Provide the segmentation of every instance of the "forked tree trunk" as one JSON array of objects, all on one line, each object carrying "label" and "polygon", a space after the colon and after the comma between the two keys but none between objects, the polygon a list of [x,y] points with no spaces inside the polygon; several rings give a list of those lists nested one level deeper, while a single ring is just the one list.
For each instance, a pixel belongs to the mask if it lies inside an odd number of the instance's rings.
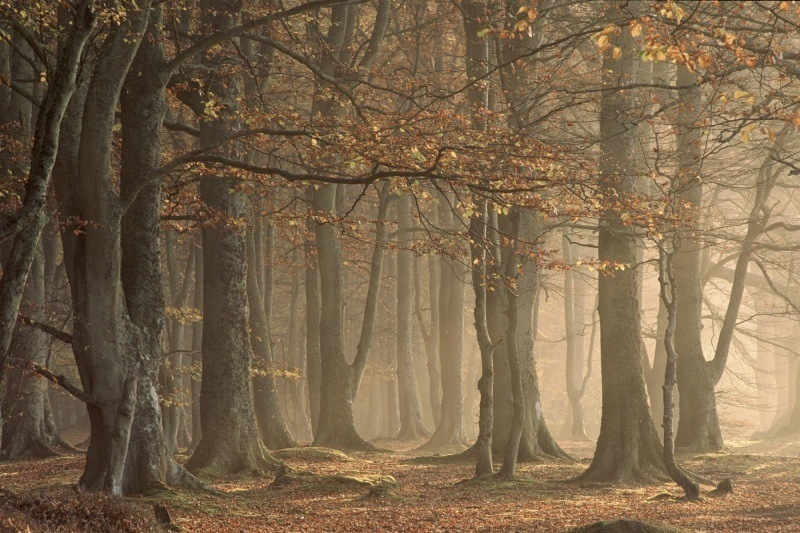
[{"label": "forked tree trunk", "polygon": [[[679,358],[677,369],[677,381],[680,394],[680,416],[675,444],[680,447],[691,448],[697,451],[715,451],[721,449],[724,445],[717,412],[714,390],[716,382],[712,376],[712,369],[705,359],[702,346],[702,307],[701,258],[703,243],[691,237],[691,233],[699,228],[687,230],[674,259],[675,275],[677,282],[677,302],[675,332],[675,349]],[[679,108],[677,120],[678,174],[675,179],[680,202],[691,205],[690,223],[699,224],[703,200],[702,183],[698,175],[702,162],[700,145],[702,132],[698,126],[701,116],[702,98],[697,76],[683,66],[679,66],[677,80],[678,86],[691,86],[679,91]]]},{"label": "forked tree trunk", "polygon": [[[315,229],[320,272],[321,300],[320,330],[322,366],[320,418],[317,432],[314,439],[314,444],[348,449],[359,449],[370,450],[375,448],[359,435],[355,427],[353,404],[366,364],[373,338],[382,276],[383,259],[387,232],[385,225],[389,199],[387,186],[383,186],[379,192],[379,203],[376,226],[376,238],[371,261],[369,286],[365,304],[361,333],[355,357],[351,365],[345,358],[343,265],[338,230],[332,223],[317,223]],[[315,208],[321,213],[335,213],[336,187],[328,186],[315,191]]]}]

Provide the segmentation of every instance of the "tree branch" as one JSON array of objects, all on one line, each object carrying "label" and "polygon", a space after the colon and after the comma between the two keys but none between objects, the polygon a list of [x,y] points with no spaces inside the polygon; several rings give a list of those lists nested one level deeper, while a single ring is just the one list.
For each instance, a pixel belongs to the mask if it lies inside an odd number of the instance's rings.
[{"label": "tree branch", "polygon": [[19,322],[35,329],[42,331],[66,344],[73,344],[73,335],[67,333],[47,324],[38,321],[29,316],[19,313],[18,318]]}]

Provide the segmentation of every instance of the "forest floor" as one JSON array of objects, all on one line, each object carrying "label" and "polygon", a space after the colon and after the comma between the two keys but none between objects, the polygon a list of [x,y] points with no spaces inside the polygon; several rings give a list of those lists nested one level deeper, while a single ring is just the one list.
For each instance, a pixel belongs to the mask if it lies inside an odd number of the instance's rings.
[{"label": "forest floor", "polygon": [[[625,488],[601,485],[582,485],[566,482],[587,467],[594,443],[564,442],[565,448],[579,461],[521,465],[515,480],[463,481],[472,476],[472,462],[412,462],[409,443],[382,441],[377,444],[392,451],[377,453],[290,453],[286,461],[292,468],[322,474],[349,475],[367,479],[380,475],[392,475],[401,486],[394,492],[367,495],[369,488],[331,482],[310,481],[283,487],[270,487],[271,479],[229,477],[212,481],[219,493],[167,493],[161,498],[128,499],[134,512],[152,515],[152,505],[159,500],[170,510],[173,524],[185,531],[231,532],[252,531],[463,531],[467,530],[563,532],[575,526],[619,518],[658,521],[694,531],[800,531],[800,442],[793,440],[750,441],[743,439],[731,442],[727,453],[679,456],[679,462],[696,473],[714,480],[732,479],[735,492],[724,497],[707,497],[692,503],[665,497],[663,493],[680,496],[680,489],[669,483]],[[0,463],[0,488],[26,500],[76,499],[66,487],[76,484],[84,460],[75,454],[51,459]],[[21,516],[4,521],[3,492],[0,496],[0,531],[25,530]],[[83,530],[78,521],[64,521],[64,530]],[[92,508],[80,511],[86,523],[93,523]],[[41,508],[29,504],[23,510],[31,514],[42,513]],[[139,531],[146,526],[131,525],[129,531]],[[38,531],[34,520],[29,531]],[[58,504],[69,508],[74,502]],[[96,530],[105,530],[98,522]]]}]

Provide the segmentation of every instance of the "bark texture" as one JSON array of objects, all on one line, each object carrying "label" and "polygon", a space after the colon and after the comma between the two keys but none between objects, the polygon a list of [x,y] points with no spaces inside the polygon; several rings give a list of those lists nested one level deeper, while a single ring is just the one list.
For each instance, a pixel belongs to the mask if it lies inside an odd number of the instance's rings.
[{"label": "bark texture", "polygon": [[[625,269],[601,273],[598,283],[601,342],[602,413],[600,434],[592,463],[578,480],[625,483],[646,480],[654,475],[663,476],[665,472],[661,456],[661,447],[647,402],[640,347],[640,327],[638,278],[642,272],[636,266],[637,239],[631,228],[625,226],[620,219],[620,213],[609,211],[602,215],[599,225],[598,258],[616,265],[624,265]],[[628,27],[624,27],[616,43],[623,53],[619,59],[613,58],[611,49],[605,51],[603,65],[605,91],[602,96],[600,123],[601,178],[607,194],[632,195],[636,189],[636,176],[630,172],[635,168],[635,114],[638,104],[632,91],[616,89],[635,82],[639,59]],[[607,2],[606,7],[618,18],[625,2]]]}]

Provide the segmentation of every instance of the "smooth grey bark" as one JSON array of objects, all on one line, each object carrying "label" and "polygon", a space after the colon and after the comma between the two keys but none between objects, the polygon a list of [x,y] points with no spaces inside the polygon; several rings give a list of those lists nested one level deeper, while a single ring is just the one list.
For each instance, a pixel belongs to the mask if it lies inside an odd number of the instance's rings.
[{"label": "smooth grey bark", "polygon": [[[184,350],[185,324],[177,318],[171,318],[166,325],[168,351],[159,370],[160,394],[167,401],[161,402],[162,412],[162,426],[165,436],[167,449],[171,455],[178,451],[181,414],[185,402],[183,377],[184,369]],[[194,285],[195,251],[194,247],[190,247],[181,280],[175,258],[176,248],[173,231],[167,229],[165,246],[167,253],[168,282],[170,297],[170,307],[181,310],[188,306],[192,286]]]},{"label": "smooth grey bark", "polygon": [[428,403],[430,410],[430,416],[434,426],[438,425],[441,413],[441,378],[439,366],[439,309],[436,301],[439,290],[437,259],[433,254],[427,258],[428,290],[429,324],[426,328],[422,305],[423,301],[421,286],[421,271],[418,260],[414,262],[415,315],[424,342],[426,354],[426,367],[428,375]]},{"label": "smooth grey bark", "polygon": [[414,254],[412,250],[414,225],[412,211],[412,198],[408,192],[397,201],[398,225],[397,282],[397,371],[400,424],[398,439],[414,439],[431,436],[423,422],[421,409],[417,391],[417,382],[413,357],[413,345],[412,300],[414,296],[412,289],[412,274],[414,259]]},{"label": "smooth grey bark", "polygon": [[[568,455],[562,450],[551,434],[545,420],[540,395],[536,365],[536,341],[542,290],[536,261],[526,255],[519,258],[522,273],[516,288],[518,304],[517,347],[522,382],[525,420],[518,455],[518,461],[533,461],[556,458],[569,459]],[[535,213],[529,209],[522,209],[519,214],[520,218],[520,242],[533,243],[534,251],[547,229],[537,222]]]},{"label": "smooth grey bark", "polygon": [[[518,456],[521,461],[537,460],[546,457],[567,457],[552,437],[544,419],[539,392],[535,358],[535,337],[534,324],[538,322],[539,274],[535,261],[521,257],[522,276],[518,288],[518,325],[515,340],[518,346],[518,358],[524,391],[525,418]],[[542,19],[538,18],[532,24],[530,33],[515,30],[519,9],[525,2],[510,2],[506,4],[505,29],[515,35],[514,39],[503,40],[497,48],[498,61],[504,66],[499,69],[502,92],[508,112],[508,124],[510,128],[519,130],[527,127],[534,109],[535,99],[531,98],[530,86],[536,83],[535,71],[526,61],[529,51],[536,48],[543,38]],[[495,423],[493,446],[496,454],[505,453],[513,425],[515,400],[511,392],[513,379],[506,351],[509,345],[502,345],[495,352]],[[490,333],[495,337],[507,334],[507,296],[504,291],[494,291],[490,300]],[[523,240],[535,249],[546,229],[535,222],[536,213],[528,208],[520,211],[520,230]],[[497,274],[504,275],[505,262],[512,259],[503,247],[500,235],[509,235],[512,225],[507,216],[494,214],[498,221],[494,226],[498,232],[494,236]]]},{"label": "smooth grey bark", "polygon": [[[321,370],[319,419],[314,437],[314,444],[354,449],[373,449],[356,431],[353,413],[353,404],[367,360],[374,331],[374,325],[379,293],[386,231],[383,226],[388,200],[385,187],[380,192],[380,203],[375,245],[372,258],[369,287],[359,342],[352,365],[347,362],[344,332],[344,275],[339,234],[334,222],[338,216],[336,206],[337,190],[344,192],[343,185],[327,185],[315,191],[313,205],[318,214],[330,220],[319,221],[314,225],[320,274],[320,324]],[[360,6],[344,4],[334,6],[330,13],[330,27],[324,38],[315,26],[312,38],[317,40],[320,71],[330,78],[334,78],[351,87],[357,86],[356,72],[367,72],[377,61],[390,18],[391,4],[388,0],[378,0],[372,31],[360,59],[352,56],[352,47]],[[317,91],[312,106],[312,116],[335,126],[344,112],[340,99],[324,91]]]},{"label": "smooth grey bark", "polygon": [[[271,343],[272,299],[274,287],[273,268],[269,267],[263,280],[264,293],[262,293],[259,281],[259,262],[262,258],[257,258],[254,231],[248,231],[247,244],[247,288],[249,311],[250,339],[256,363],[256,371],[253,377],[253,397],[257,422],[263,442],[270,449],[281,449],[297,446],[285,423],[278,399],[275,381],[273,358]],[[267,230],[266,253],[262,259],[271,263],[274,259],[272,251],[274,244],[274,229],[270,223]]]},{"label": "smooth grey bark", "polygon": [[300,321],[301,278],[304,273],[300,270],[296,270],[292,276],[292,283],[290,297],[288,345],[288,353],[291,366],[303,374],[300,378],[290,383],[290,397],[294,412],[292,417],[294,433],[298,440],[307,440],[313,438],[306,399],[306,391],[308,384],[307,373],[303,372],[306,363],[302,347],[300,329],[302,325]]},{"label": "smooth grey bark", "polygon": [[[592,463],[578,479],[584,481],[628,483],[665,475],[661,446],[647,402],[641,354],[638,278],[642,270],[636,266],[637,238],[632,228],[625,226],[617,210],[602,213],[599,224],[598,259],[611,264],[625,265],[626,269],[600,274],[598,284],[598,302],[601,337],[602,412],[600,434]],[[617,89],[636,82],[639,59],[629,28],[624,26],[615,44],[622,50],[621,58],[613,58],[611,49],[604,51],[603,68],[603,83],[606,89],[601,96],[600,127],[600,161],[601,179],[608,195],[630,196],[636,191],[635,161],[637,99],[631,91]],[[606,2],[606,6],[618,18],[625,2]]]}]

